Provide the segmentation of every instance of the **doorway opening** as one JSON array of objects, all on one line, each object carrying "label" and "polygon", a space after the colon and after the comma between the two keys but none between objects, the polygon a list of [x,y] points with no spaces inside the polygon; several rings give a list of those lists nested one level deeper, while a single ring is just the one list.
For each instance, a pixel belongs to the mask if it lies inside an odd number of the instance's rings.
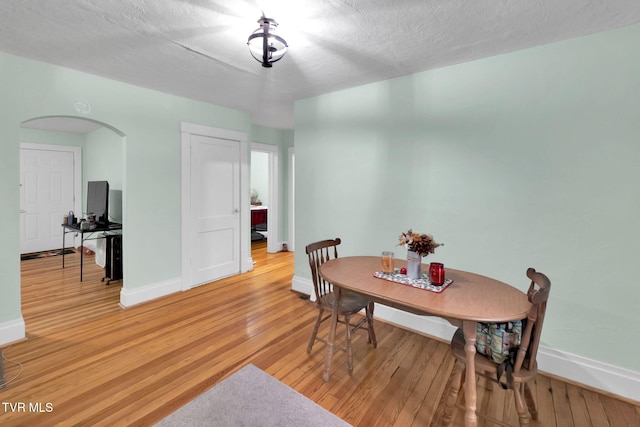
[{"label": "doorway opening", "polygon": [[[44,116],[30,119],[20,123],[20,252],[37,252],[39,256],[23,257],[26,264],[21,264],[21,285],[24,295],[31,285],[31,271],[25,276],[34,262],[33,258],[46,259],[50,254],[60,255],[64,252],[58,250],[65,246],[65,267],[63,271],[62,256],[51,256],[48,262],[41,264],[49,267],[50,277],[59,276],[64,286],[76,279],[76,269],[80,278],[80,254],[76,252],[81,240],[73,233],[68,233],[64,245],[62,224],[72,211],[75,218],[83,218],[86,214],[84,192],[89,180],[108,180],[111,186],[109,210],[110,222],[123,223],[126,217],[122,203],[124,186],[123,156],[126,139],[124,133],[105,123],[81,117],[69,116]],[[86,270],[86,279],[99,277],[94,285],[87,279],[83,284],[84,288],[95,285],[97,291],[108,294],[107,300],[118,305],[121,286],[114,285],[106,286],[100,279],[105,277],[106,269],[95,262],[96,258],[85,253],[83,266]],[[78,295],[66,294],[60,296],[57,304],[82,309],[74,299]],[[22,313],[26,310],[23,300]],[[83,288],[77,285],[78,292]]]},{"label": "doorway opening", "polygon": [[252,243],[266,240],[266,250],[270,253],[275,253],[281,251],[282,245],[279,239],[279,229],[278,224],[280,199],[279,195],[278,162],[278,146],[258,143],[251,143],[251,227]]}]

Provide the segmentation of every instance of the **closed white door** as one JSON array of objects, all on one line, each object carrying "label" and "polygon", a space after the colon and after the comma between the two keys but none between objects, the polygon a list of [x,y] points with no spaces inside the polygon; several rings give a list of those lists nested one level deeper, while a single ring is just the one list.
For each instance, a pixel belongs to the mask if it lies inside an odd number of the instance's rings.
[{"label": "closed white door", "polygon": [[74,153],[70,151],[63,151],[40,149],[20,149],[20,225],[21,253],[44,251],[62,247],[62,227],[63,217],[70,211],[74,209],[74,194],[75,182]]},{"label": "closed white door", "polygon": [[191,165],[191,220],[193,225],[191,238],[192,260],[192,286],[205,283],[241,272],[240,271],[240,147],[238,141],[227,140],[208,136],[191,135],[190,153]]}]

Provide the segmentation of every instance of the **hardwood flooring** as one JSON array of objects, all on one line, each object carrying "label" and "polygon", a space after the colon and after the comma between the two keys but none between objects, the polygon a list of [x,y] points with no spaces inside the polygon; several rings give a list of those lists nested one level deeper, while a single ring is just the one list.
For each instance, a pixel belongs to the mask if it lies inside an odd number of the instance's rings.
[{"label": "hardwood flooring", "polygon": [[[120,281],[107,285],[100,281],[104,272],[86,256],[84,282],[79,281],[79,254],[66,256],[66,268],[62,270],[60,256],[22,261],[22,307],[28,338],[4,348],[6,378],[11,381],[0,393],[0,425],[60,426],[75,425],[100,426],[152,425],[250,362],[355,426],[437,426],[441,417],[441,402],[454,361],[446,343],[377,321],[378,349],[368,346],[365,333],[357,333],[354,342],[354,374],[347,374],[345,353],[336,353],[330,383],[322,382],[323,344],[316,343],[310,356],[305,351],[316,313],[314,305],[290,290],[293,267],[293,253],[267,254],[263,242],[253,249],[256,270],[126,309],[119,307]],[[539,375],[533,388],[543,426],[640,426],[640,405],[547,376]],[[515,426],[516,420],[512,396],[499,389],[485,390],[480,379],[478,406]],[[463,425],[462,411],[458,410],[453,425]]]}]

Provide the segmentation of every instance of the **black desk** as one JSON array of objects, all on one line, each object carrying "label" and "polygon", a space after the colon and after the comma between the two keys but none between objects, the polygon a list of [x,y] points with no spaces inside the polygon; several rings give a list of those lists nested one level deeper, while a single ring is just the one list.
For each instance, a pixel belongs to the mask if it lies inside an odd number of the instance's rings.
[{"label": "black desk", "polygon": [[[65,245],[65,237],[67,233],[76,233],[81,235],[81,245],[82,247],[85,240],[95,240],[105,238],[111,235],[120,234],[119,232],[122,228],[122,224],[118,223],[110,223],[106,226],[102,225],[90,230],[82,230],[78,224],[69,225],[67,224],[62,224],[63,230],[62,257],[62,266],[64,269]],[[83,277],[83,257],[84,251],[83,247],[80,252],[81,257],[80,264],[80,280],[82,283]]]}]

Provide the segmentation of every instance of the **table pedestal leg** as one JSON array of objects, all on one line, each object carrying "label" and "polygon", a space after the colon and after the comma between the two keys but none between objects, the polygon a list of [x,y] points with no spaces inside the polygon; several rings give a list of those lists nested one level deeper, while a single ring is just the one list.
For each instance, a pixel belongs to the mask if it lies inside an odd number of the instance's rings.
[{"label": "table pedestal leg", "polygon": [[477,323],[474,321],[463,321],[463,329],[465,340],[466,368],[465,385],[465,425],[468,427],[473,427],[477,426],[476,404],[477,395],[476,384],[475,359],[476,350],[475,348]]},{"label": "table pedestal leg", "polygon": [[339,306],[339,302],[341,294],[341,289],[334,286],[334,301],[333,308],[330,320],[330,326],[327,343],[327,351],[323,375],[323,381],[328,382],[330,378],[330,372],[331,368],[334,349],[335,334],[337,325]]}]

